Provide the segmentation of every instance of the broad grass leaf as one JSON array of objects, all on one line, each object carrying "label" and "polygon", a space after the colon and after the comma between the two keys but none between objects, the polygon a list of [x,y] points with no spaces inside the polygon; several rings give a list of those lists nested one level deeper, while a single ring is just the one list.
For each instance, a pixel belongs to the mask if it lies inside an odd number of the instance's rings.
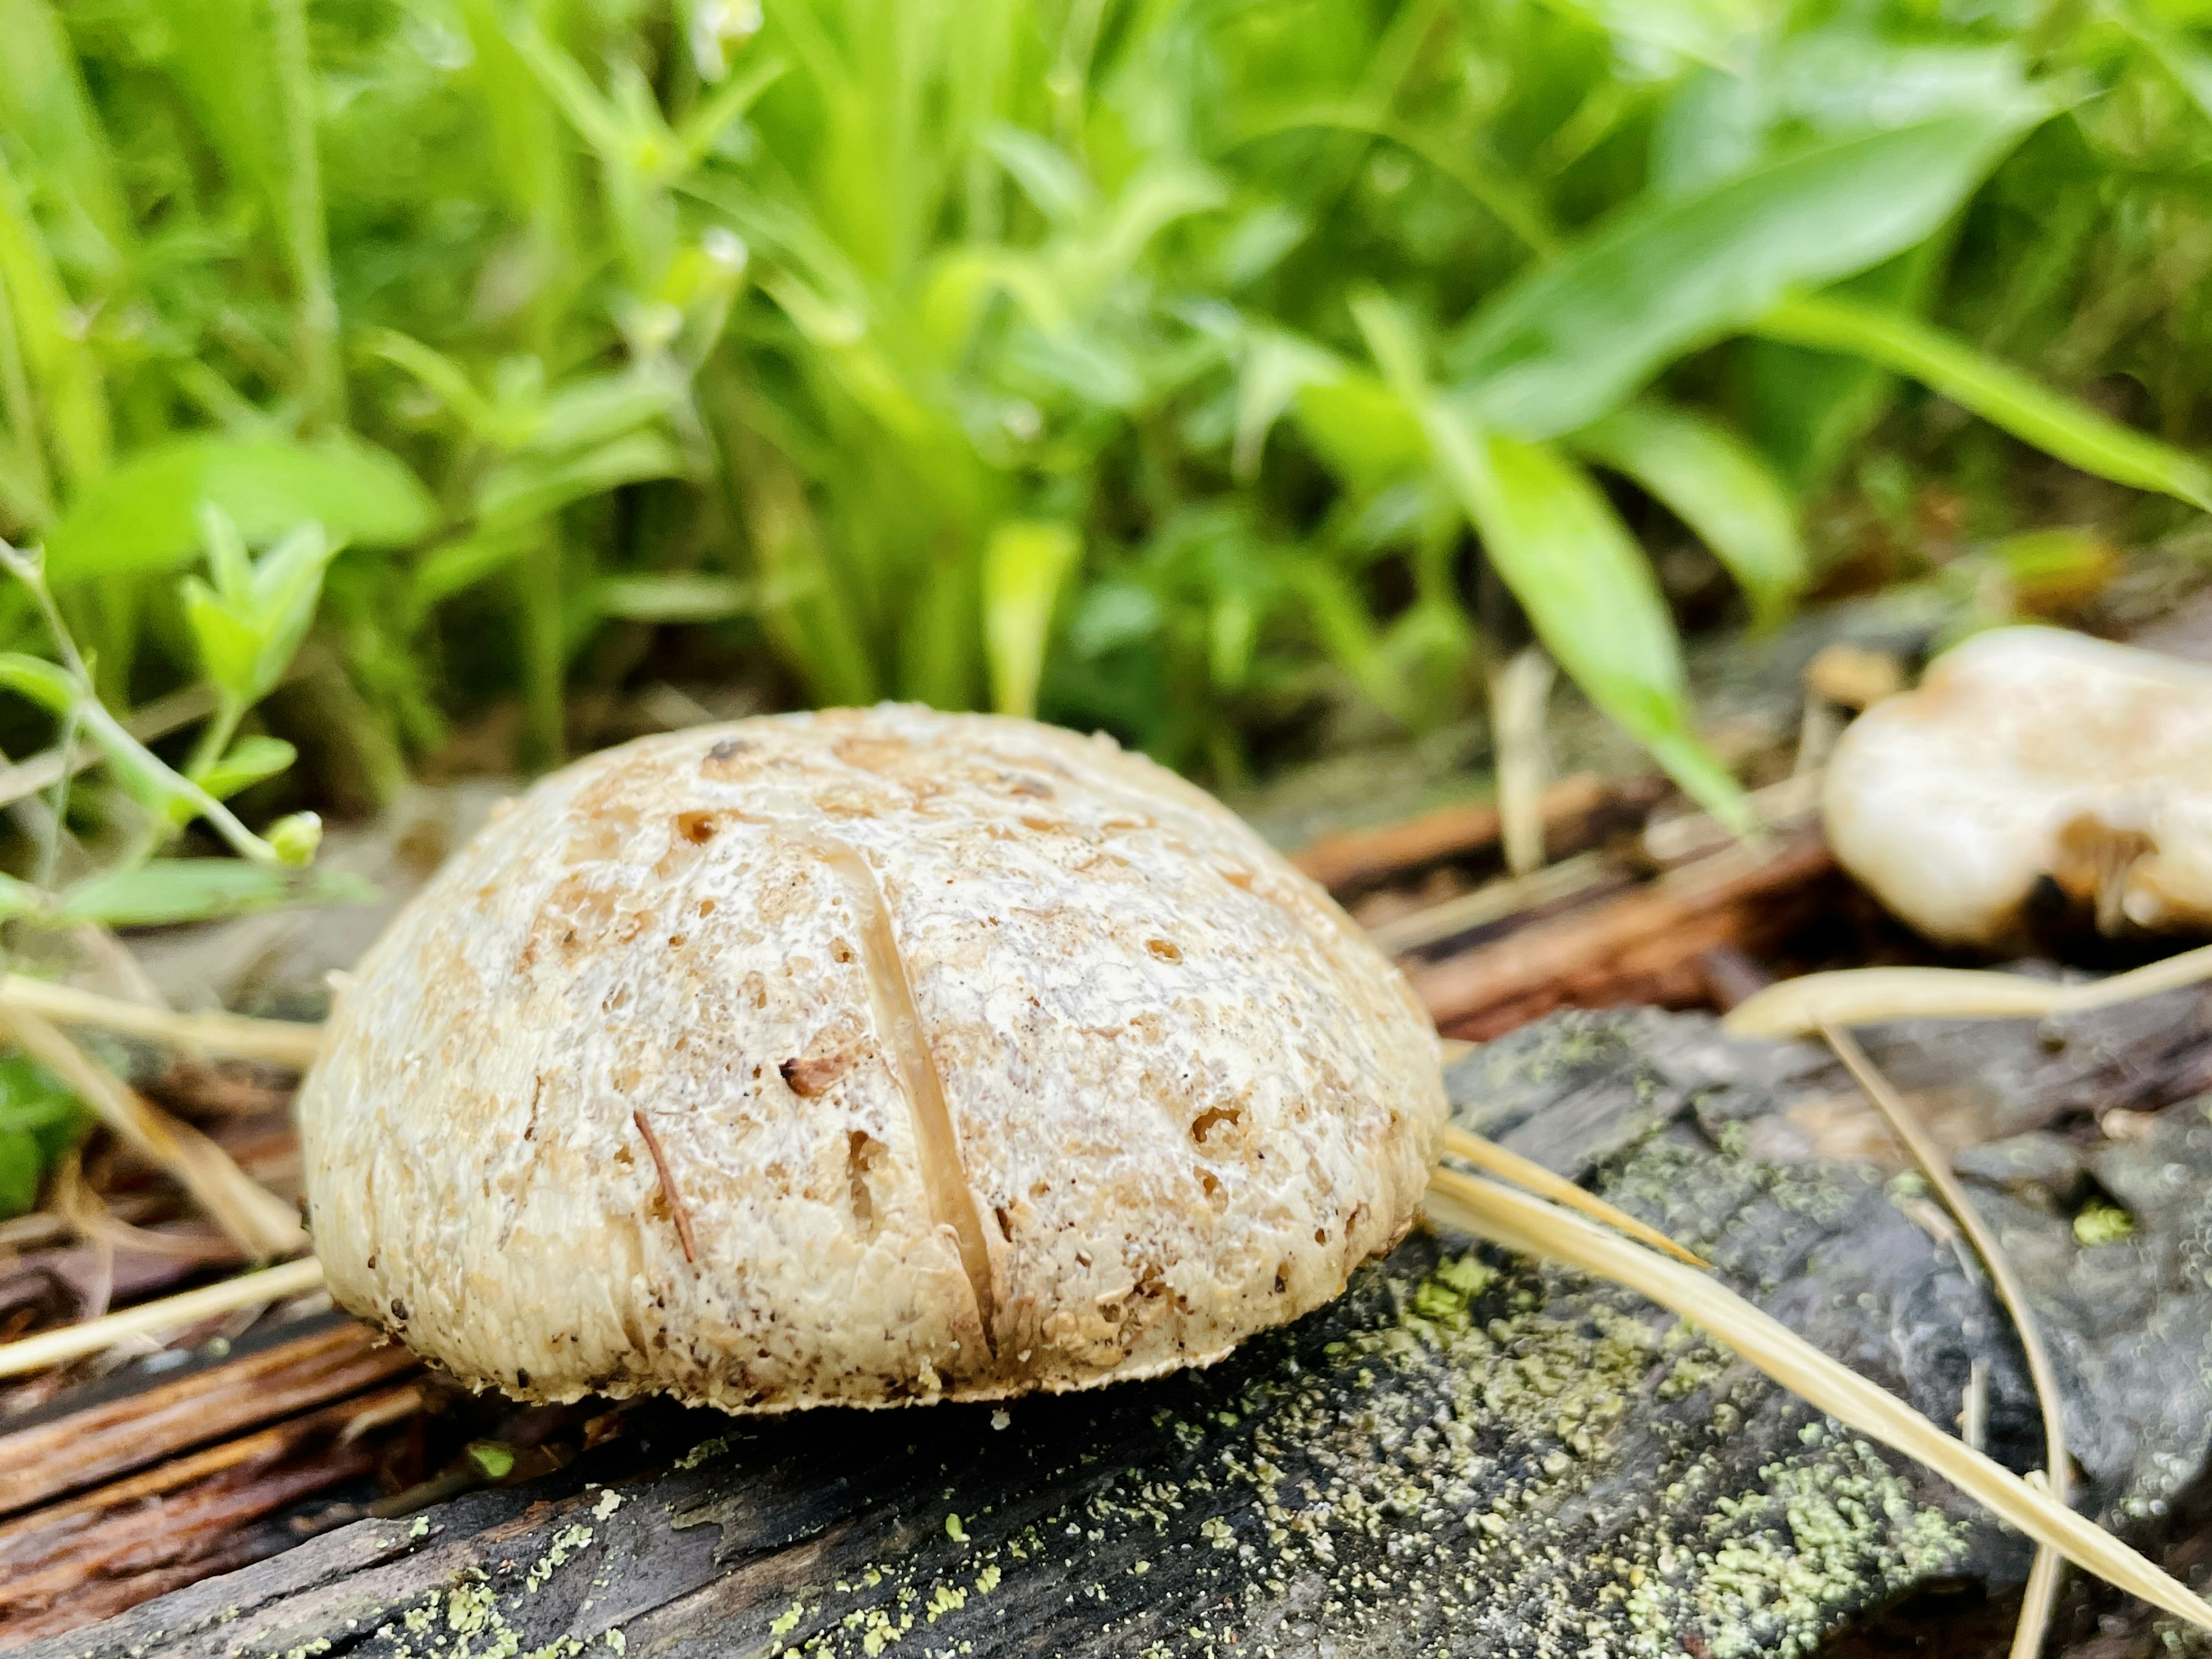
[{"label": "broad grass leaf", "polygon": [[1756,331],[1768,339],[1858,356],[1902,374],[2070,465],[2112,481],[2170,495],[2212,511],[2212,470],[2195,457],[2134,431],[2045,386],[2032,377],[1896,310],[1829,296],[1802,296],[1785,301],[1759,321]]},{"label": "broad grass leaf", "polygon": [[1703,189],[1754,166],[1771,149],[1777,131],[1799,127],[1826,139],[1893,129],[1948,114],[2026,108],[2041,96],[2027,81],[2025,56],[2012,46],[1900,45],[1852,20],[1774,41],[1739,74],[1711,70],[1687,77],[1669,100],[1654,127],[1650,181],[1657,193],[1672,197]]},{"label": "broad grass leaf", "polygon": [[1705,542],[1744,591],[1759,625],[1771,625],[1782,617],[1807,584],[1810,569],[1796,501],[1763,457],[1728,428],[1686,410],[1645,399],[1631,404],[1572,436],[1571,446],[1586,458],[1632,478],[1666,506]]},{"label": "broad grass leaf", "polygon": [[1742,793],[1725,768],[1705,750],[1689,727],[1680,648],[1671,617],[1643,553],[1586,473],[1556,449],[1486,432],[1463,413],[1439,398],[1431,400],[1427,426],[1438,472],[1479,532],[1492,566],[1522,605],[1540,641],[1595,705],[1645,746],[1683,788],[1709,811],[1735,828],[1748,826]]},{"label": "broad grass leaf", "polygon": [[983,637],[994,709],[1001,714],[1033,718],[1053,617],[1061,593],[1081,558],[1082,543],[1078,527],[1066,521],[1024,520],[1003,522],[994,530],[984,550],[982,572]]},{"label": "broad grass leaf", "polygon": [[1686,197],[1633,203],[1556,260],[1534,268],[1477,310],[1444,357],[1469,413],[1492,428],[1526,440],[1552,437],[1587,425],[1612,410],[1673,359],[1753,323],[1793,288],[1820,285],[1869,267],[1925,239],[1951,216],[2033,118],[2015,109],[1952,116],[1820,145]]},{"label": "broad grass leaf", "polygon": [[270,541],[310,520],[323,525],[333,541],[376,547],[405,547],[426,536],[436,517],[434,505],[422,484],[397,457],[355,438],[335,437],[309,445],[286,439],[198,436],[168,441],[141,452],[87,489],[46,539],[48,573],[57,582],[170,568],[196,556],[201,546],[199,509],[205,503],[221,507],[248,542]]}]

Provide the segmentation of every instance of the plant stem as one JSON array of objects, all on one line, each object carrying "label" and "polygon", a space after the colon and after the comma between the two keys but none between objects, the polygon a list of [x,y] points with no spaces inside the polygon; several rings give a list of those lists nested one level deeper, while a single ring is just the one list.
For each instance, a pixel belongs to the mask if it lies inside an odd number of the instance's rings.
[{"label": "plant stem", "polygon": [[[64,667],[76,683],[76,699],[69,718],[88,730],[110,758],[125,762],[153,784],[183,799],[241,856],[263,865],[282,865],[276,851],[199,785],[170,768],[114,717],[99,698],[90,672],[45,580],[40,561],[0,539],[0,566],[27,586],[48,626]],[[70,769],[65,750],[62,767],[65,776]]]}]

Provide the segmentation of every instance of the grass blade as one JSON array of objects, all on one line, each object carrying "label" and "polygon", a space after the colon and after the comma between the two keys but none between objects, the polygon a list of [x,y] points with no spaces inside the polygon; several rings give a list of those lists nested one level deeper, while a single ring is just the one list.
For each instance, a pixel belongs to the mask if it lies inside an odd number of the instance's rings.
[{"label": "grass blade", "polygon": [[64,480],[72,488],[82,488],[107,470],[112,446],[110,416],[99,358],[70,318],[70,301],[19,183],[4,155],[0,153],[0,287],[4,287],[31,385],[43,416],[43,424]]},{"label": "grass blade", "polygon": [[1898,312],[1823,295],[1787,299],[1758,321],[1756,332],[1771,340],[1857,356],[1900,373],[2070,465],[2115,482],[2167,495],[2212,512],[2212,469],[2192,456],[2125,428],[2043,386],[2032,377]]},{"label": "grass blade", "polygon": [[274,82],[278,92],[285,143],[284,228],[295,287],[302,396],[311,420],[321,428],[344,424],[346,383],[338,361],[339,313],[332,283],[317,135],[318,88],[308,38],[306,0],[272,0]]},{"label": "grass blade", "polygon": [[1441,1170],[1433,1172],[1426,1206],[1436,1218],[1513,1250],[1564,1264],[1631,1288],[1693,1323],[1814,1407],[1942,1475],[2039,1543],[2047,1545],[2092,1573],[2201,1629],[2212,1631],[2212,1607],[2119,1540],[1942,1431],[1912,1408],[1820,1350],[1717,1281],[1558,1207],[1488,1181]]},{"label": "grass blade", "polygon": [[1596,706],[1640,742],[1694,799],[1732,828],[1747,829],[1748,813],[1740,787],[1691,732],[1680,651],[1671,617],[1642,551],[1588,477],[1557,450],[1483,432],[1444,398],[1434,398],[1425,421],[1439,475],[1478,529],[1492,565],[1522,605],[1540,639]]},{"label": "grass blade", "polygon": [[2068,984],[1993,971],[1917,967],[1844,969],[1787,979],[1755,994],[1727,1015],[1723,1026],[1734,1035],[1785,1037],[1812,1034],[1826,1024],[1844,1029],[1905,1018],[2037,1018],[2087,1012],[2212,980],[2212,946],[2209,945],[2102,980]]},{"label": "grass blade", "polygon": [[1063,521],[1018,520],[1002,523],[992,534],[983,554],[984,641],[994,710],[1004,714],[1033,718],[1052,618],[1060,594],[1080,558],[1082,543],[1076,527]]},{"label": "grass blade", "polygon": [[1931,235],[1952,215],[2040,111],[2013,104],[1985,112],[1950,115],[1903,128],[1828,143],[1679,199],[1641,200],[1551,264],[1534,269],[1480,307],[1446,356],[1447,367],[1485,423],[1522,439],[1549,438],[1584,427],[1617,407],[1670,360],[1757,321],[1793,288],[1818,286],[1874,265]]},{"label": "grass blade", "polygon": [[113,152],[87,94],[85,82],[58,15],[48,0],[0,0],[0,39],[8,47],[0,56],[0,127],[11,131],[80,222],[98,234],[104,263],[118,265],[136,241]]},{"label": "grass blade", "polygon": [[1755,625],[1771,626],[1784,616],[1810,579],[1808,558],[1792,495],[1765,459],[1723,426],[1694,414],[1650,400],[1626,407],[1573,436],[1573,447],[1587,458],[1634,479],[1698,535],[1726,567],[1750,601]]}]

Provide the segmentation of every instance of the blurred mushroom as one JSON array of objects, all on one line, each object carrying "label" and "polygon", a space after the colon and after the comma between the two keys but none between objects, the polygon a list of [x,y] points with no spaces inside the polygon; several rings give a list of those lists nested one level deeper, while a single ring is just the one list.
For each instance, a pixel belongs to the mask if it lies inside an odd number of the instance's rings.
[{"label": "blurred mushroom", "polygon": [[1978,635],[1937,660],[1916,691],[1881,701],[1848,729],[1830,763],[1822,807],[1838,859],[1899,916],[1938,941],[1996,947],[2017,943],[2039,890],[2053,890],[2091,916],[2105,934],[2212,933],[2212,669],[2052,629],[2019,626]]},{"label": "blurred mushroom", "polygon": [[1435,1035],[1401,978],[1327,896],[1210,797],[1114,744],[1021,721],[893,707],[757,720],[640,740],[549,777],[488,826],[403,913],[343,992],[300,1106],[313,1231],[335,1298],[467,1382],[542,1401],[661,1392],[738,1411],[988,1398],[1088,1386],[1213,1360],[1246,1336],[1325,1304],[1412,1223],[1445,1116]]}]

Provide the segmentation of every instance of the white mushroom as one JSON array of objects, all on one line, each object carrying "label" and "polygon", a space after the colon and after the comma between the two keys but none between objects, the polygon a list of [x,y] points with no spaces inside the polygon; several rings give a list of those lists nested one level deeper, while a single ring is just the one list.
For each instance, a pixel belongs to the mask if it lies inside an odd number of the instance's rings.
[{"label": "white mushroom", "polygon": [[1445,1117],[1435,1035],[1402,980],[1330,900],[1204,793],[1112,744],[1024,722],[890,707],[759,720],[650,739],[589,758],[538,784],[447,867],[377,944],[343,994],[300,1105],[313,1226],[334,1297],[465,1380],[546,1401],[661,1391],[735,1410],[981,1398],[1087,1386],[1214,1360],[1243,1337],[1323,1304],[1411,1224]]},{"label": "white mushroom", "polygon": [[1878,702],[1845,732],[1830,764],[1822,805],[1830,838],[1839,860],[1901,917],[1937,940],[1996,946],[2016,941],[2039,888],[2046,879],[2109,933],[2212,932],[2212,669],[2052,629],[2020,626],[1978,635],[1938,659],[1916,691]]}]

